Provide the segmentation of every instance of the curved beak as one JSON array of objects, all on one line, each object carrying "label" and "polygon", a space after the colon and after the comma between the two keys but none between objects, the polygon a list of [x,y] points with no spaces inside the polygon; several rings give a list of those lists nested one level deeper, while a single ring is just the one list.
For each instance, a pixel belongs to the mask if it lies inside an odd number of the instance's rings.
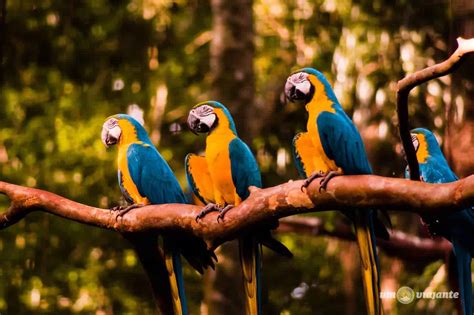
[{"label": "curved beak", "polygon": [[200,121],[199,117],[197,116],[192,112],[190,112],[188,116],[187,123],[189,128],[193,133],[197,135],[197,131],[196,130],[199,125]]},{"label": "curved beak", "polygon": [[[210,125],[209,126],[206,120],[210,120],[205,118],[210,117],[208,116],[202,118],[198,115],[192,110],[189,114],[188,116],[187,123],[190,129],[193,133],[197,135],[199,133],[207,133],[210,131],[212,124]],[[212,122],[214,121],[213,119]]]},{"label": "curved beak", "polygon": [[301,101],[305,100],[310,90],[311,86],[310,82],[306,80],[300,83],[296,83],[296,84],[287,80],[286,84],[285,85],[285,94],[288,100],[292,102]]},{"label": "curved beak", "polygon": [[101,139],[103,143],[107,148],[117,143],[118,141],[118,139],[111,134],[107,128],[103,127],[102,130],[101,135]]}]

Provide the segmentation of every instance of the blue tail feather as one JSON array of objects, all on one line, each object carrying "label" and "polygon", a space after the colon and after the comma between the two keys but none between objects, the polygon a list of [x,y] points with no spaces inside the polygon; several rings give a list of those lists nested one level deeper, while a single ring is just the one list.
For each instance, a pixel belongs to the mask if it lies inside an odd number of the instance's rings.
[{"label": "blue tail feather", "polygon": [[186,297],[185,295],[184,282],[182,270],[181,256],[179,251],[175,250],[174,250],[172,255],[173,261],[173,267],[176,277],[181,304],[183,312],[183,315],[188,315],[188,311]]},{"label": "blue tail feather", "polygon": [[369,215],[371,219],[370,221],[369,219],[370,225],[369,227],[370,229],[371,238],[372,242],[372,246],[375,258],[378,276],[378,282],[377,284],[380,288],[380,267],[379,258],[377,253],[376,240],[376,236],[375,232],[374,221],[376,216],[376,212],[372,210],[371,209]]},{"label": "blue tail feather", "polygon": [[469,252],[455,240],[452,240],[454,255],[455,253],[458,276],[458,280],[459,284],[460,296],[462,303],[465,315],[469,315],[473,314],[472,305],[472,293],[471,258],[472,258]]}]

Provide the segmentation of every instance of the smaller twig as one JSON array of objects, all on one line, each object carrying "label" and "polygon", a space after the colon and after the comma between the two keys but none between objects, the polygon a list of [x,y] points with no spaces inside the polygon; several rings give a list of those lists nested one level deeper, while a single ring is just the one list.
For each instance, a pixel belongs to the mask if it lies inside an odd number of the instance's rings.
[{"label": "smaller twig", "polygon": [[461,63],[465,55],[474,52],[474,38],[469,39],[457,38],[458,47],[454,53],[446,60],[438,64],[426,68],[409,75],[397,82],[397,111],[399,123],[399,132],[407,160],[410,171],[410,178],[413,180],[419,180],[420,176],[418,162],[416,158],[416,153],[411,138],[408,111],[408,97],[411,90],[415,87],[432,79],[440,77],[453,72]]},{"label": "smaller twig", "polygon": [[[426,263],[446,258],[451,251],[452,247],[450,242],[444,239],[421,238],[417,236],[408,234],[404,232],[393,229],[390,233],[390,240],[377,239],[377,246],[384,251],[387,255],[411,262],[416,261],[422,261]],[[280,225],[276,231],[279,233],[292,233],[305,234],[315,236],[327,236],[348,241],[355,241],[354,235],[349,225],[339,222],[331,229],[326,229],[324,220],[314,217],[300,216],[298,217],[289,217],[280,219]]]}]

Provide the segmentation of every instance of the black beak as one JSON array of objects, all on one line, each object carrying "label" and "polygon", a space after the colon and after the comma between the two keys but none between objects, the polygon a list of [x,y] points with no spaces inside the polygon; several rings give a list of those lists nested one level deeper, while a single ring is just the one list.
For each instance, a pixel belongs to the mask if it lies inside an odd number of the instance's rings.
[{"label": "black beak", "polygon": [[103,128],[101,134],[101,138],[103,143],[106,147],[110,147],[112,145],[116,144],[118,141],[118,139],[111,135],[107,129],[105,128]]},{"label": "black beak", "polygon": [[296,88],[296,86],[292,85],[289,87],[288,87],[285,94],[286,94],[287,98],[290,102],[302,101],[306,99],[306,94]]},{"label": "black beak", "polygon": [[194,115],[195,114],[190,113],[188,116],[187,123],[189,128],[193,133],[197,135],[197,133],[195,130],[197,127],[200,121],[199,118]]},{"label": "black beak", "polygon": [[105,141],[105,142],[108,147],[117,143],[118,141],[119,140],[109,134]]},{"label": "black beak", "polygon": [[209,127],[205,124],[201,122],[200,117],[196,116],[194,113],[190,113],[188,116],[187,123],[190,129],[194,134],[203,133],[209,132]]}]

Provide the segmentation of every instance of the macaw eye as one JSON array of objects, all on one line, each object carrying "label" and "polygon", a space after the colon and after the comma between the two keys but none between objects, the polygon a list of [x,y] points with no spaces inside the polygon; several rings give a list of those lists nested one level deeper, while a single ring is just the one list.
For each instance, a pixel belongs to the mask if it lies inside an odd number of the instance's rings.
[{"label": "macaw eye", "polygon": [[307,78],[307,73],[303,72],[299,72],[292,75],[288,80],[294,84],[298,84],[304,82]]},{"label": "macaw eye", "polygon": [[207,105],[203,105],[198,108],[197,109],[197,110],[200,115],[201,116],[205,116],[209,115],[213,113],[213,108],[211,106]]},{"label": "macaw eye", "polygon": [[118,126],[118,121],[119,120],[113,118],[109,119],[106,123],[106,126],[108,129],[112,129],[117,126]]}]

